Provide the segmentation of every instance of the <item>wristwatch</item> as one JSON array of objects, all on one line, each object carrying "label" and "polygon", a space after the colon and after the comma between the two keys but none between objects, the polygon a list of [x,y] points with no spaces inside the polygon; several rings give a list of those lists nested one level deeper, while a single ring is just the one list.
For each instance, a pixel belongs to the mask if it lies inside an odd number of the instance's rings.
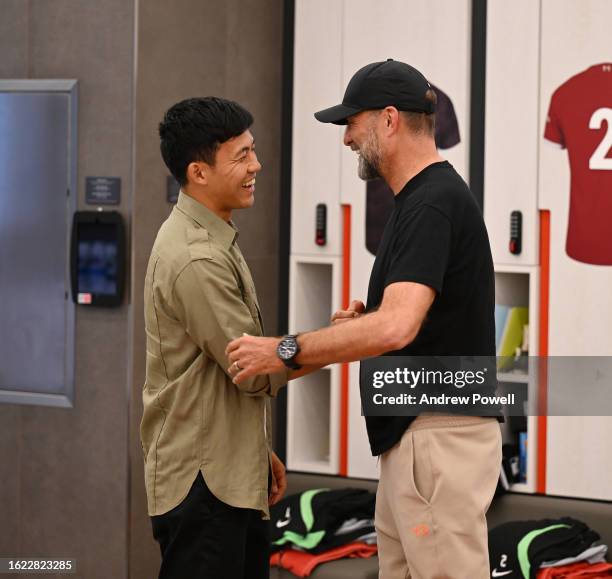
[{"label": "wristwatch", "polygon": [[297,370],[301,369],[302,366],[295,362],[295,358],[300,353],[300,348],[297,342],[297,335],[286,335],[281,340],[277,347],[277,355],[284,364],[290,369]]}]

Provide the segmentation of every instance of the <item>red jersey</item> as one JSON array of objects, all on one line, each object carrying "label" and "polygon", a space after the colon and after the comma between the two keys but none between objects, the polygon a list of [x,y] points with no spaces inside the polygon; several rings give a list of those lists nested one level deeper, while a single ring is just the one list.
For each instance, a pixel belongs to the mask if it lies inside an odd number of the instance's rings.
[{"label": "red jersey", "polygon": [[569,216],[566,249],[568,256],[582,262],[601,265],[612,265],[612,62],[593,66],[569,79],[554,92],[551,98],[544,137],[568,150],[571,175]]}]

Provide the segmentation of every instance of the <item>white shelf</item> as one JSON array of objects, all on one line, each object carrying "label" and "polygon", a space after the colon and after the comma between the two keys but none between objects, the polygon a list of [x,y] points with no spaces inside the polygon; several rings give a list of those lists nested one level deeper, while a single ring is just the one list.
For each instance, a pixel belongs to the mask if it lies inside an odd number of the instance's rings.
[{"label": "white shelf", "polygon": [[539,269],[539,266],[529,265],[509,264],[499,263],[495,263],[494,268],[496,273],[508,273],[525,274],[529,275],[535,272]]},{"label": "white shelf", "polygon": [[511,492],[522,493],[532,493],[534,492],[531,487],[531,486],[526,483],[515,483],[511,485],[510,486],[509,491]]},{"label": "white shelf", "polygon": [[[340,385],[339,366],[332,365],[291,382],[288,386],[287,465],[289,469],[316,473],[337,474],[339,466],[339,449]],[[329,326],[332,313],[340,307],[341,272],[341,261],[337,257],[300,255],[293,254],[291,258],[289,329],[291,333],[298,333]]]},{"label": "white shelf", "polygon": [[291,255],[290,271],[290,289],[289,330],[293,333],[299,333],[328,326],[331,321],[331,314],[340,308],[342,262],[340,258],[324,256],[295,255]]},{"label": "white shelf", "polygon": [[337,474],[336,469],[333,468],[328,460],[314,461],[307,461],[293,460],[289,466],[291,471],[295,471],[313,473]]},{"label": "white shelf", "polygon": [[530,375],[526,373],[520,372],[515,373],[511,372],[498,372],[497,375],[498,382],[513,383],[521,383],[528,384],[530,381]]},{"label": "white shelf", "polygon": [[337,473],[338,469],[339,419],[339,396],[338,371],[337,367],[326,368],[293,381],[288,388],[288,412],[290,419],[288,426],[288,451],[287,464],[289,469],[313,472]]}]

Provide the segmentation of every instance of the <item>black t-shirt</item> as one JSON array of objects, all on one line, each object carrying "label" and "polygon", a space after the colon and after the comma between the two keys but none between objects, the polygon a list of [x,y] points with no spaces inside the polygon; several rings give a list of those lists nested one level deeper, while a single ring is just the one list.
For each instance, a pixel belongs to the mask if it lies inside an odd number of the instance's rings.
[{"label": "black t-shirt", "polygon": [[[494,269],[488,237],[480,209],[467,185],[447,161],[431,164],[410,180],[395,197],[395,206],[384,231],[371,274],[366,307],[366,312],[374,310],[381,304],[385,287],[396,282],[417,282],[435,289],[436,296],[416,339],[403,349],[384,355],[419,356],[495,356],[494,287]],[[405,416],[366,416],[366,425],[373,455],[381,454],[396,444],[415,417]]]}]

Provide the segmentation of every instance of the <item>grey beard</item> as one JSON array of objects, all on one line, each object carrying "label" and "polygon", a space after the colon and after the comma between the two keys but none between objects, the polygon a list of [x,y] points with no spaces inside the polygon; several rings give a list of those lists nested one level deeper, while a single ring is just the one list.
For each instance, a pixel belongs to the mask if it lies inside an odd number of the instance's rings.
[{"label": "grey beard", "polygon": [[359,178],[365,181],[375,180],[381,177],[380,173],[376,164],[365,157],[362,151],[358,159],[358,174]]}]

